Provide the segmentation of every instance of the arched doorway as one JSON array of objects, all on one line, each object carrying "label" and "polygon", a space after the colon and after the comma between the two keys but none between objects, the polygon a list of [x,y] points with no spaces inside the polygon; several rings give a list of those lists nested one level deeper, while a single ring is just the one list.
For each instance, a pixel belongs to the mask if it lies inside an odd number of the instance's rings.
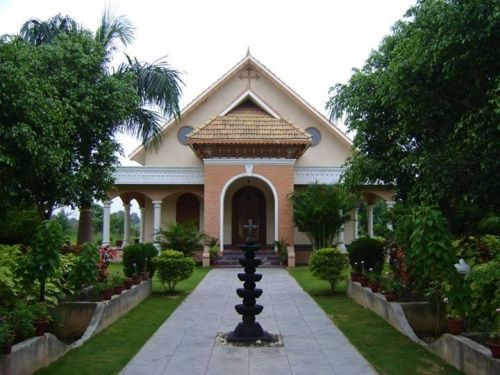
[{"label": "arched doorway", "polygon": [[232,201],[232,244],[235,245],[244,243],[248,232],[244,230],[243,225],[247,224],[250,219],[252,223],[258,226],[254,233],[254,237],[257,242],[264,245],[266,244],[266,200],[264,194],[258,188],[251,186],[247,186],[239,189],[234,195]]},{"label": "arched doorway", "polygon": [[190,193],[185,193],[180,196],[177,200],[176,205],[176,223],[193,223],[197,229],[199,228],[200,220],[200,203],[198,198],[194,194]]}]

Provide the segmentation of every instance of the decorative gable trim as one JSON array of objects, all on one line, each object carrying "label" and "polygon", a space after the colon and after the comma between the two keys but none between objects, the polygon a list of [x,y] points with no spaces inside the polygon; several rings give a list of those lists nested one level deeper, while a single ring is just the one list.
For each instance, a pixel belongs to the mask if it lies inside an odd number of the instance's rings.
[{"label": "decorative gable trim", "polygon": [[260,108],[270,115],[277,119],[281,119],[280,115],[276,112],[270,107],[252,91],[248,89],[236,99],[218,115],[220,116],[224,116],[239,105],[249,98]]}]

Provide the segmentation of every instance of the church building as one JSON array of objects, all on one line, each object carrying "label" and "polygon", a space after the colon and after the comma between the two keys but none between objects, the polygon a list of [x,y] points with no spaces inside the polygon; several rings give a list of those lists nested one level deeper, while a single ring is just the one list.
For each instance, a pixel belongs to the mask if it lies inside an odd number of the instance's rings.
[{"label": "church building", "polygon": [[[220,254],[244,242],[244,226],[250,219],[257,227],[253,236],[265,248],[274,250],[274,242],[281,239],[288,243],[288,266],[307,262],[311,249],[309,239],[294,226],[292,203],[289,196],[296,190],[314,183],[333,184],[338,182],[346,159],[351,153],[352,142],[348,136],[309,104],[248,52],[245,57],[183,109],[179,120],[173,119],[162,128],[162,140],[159,148],[139,146],[129,157],[141,166],[124,166],[117,169],[114,188],[108,193],[110,199],[120,196],[125,208],[125,225],[124,246],[129,240],[130,201],[136,200],[140,207],[141,221],[140,242],[155,241],[155,232],[173,222],[193,222],[206,234],[220,239]],[[368,234],[373,236],[373,204],[377,199],[392,200],[391,193],[382,187],[366,186],[362,191],[367,204]],[[338,240],[340,247],[358,237],[357,208],[339,234]],[[110,243],[109,223],[110,201],[105,201],[104,206],[103,244]],[[208,248],[198,255],[208,265]]]}]

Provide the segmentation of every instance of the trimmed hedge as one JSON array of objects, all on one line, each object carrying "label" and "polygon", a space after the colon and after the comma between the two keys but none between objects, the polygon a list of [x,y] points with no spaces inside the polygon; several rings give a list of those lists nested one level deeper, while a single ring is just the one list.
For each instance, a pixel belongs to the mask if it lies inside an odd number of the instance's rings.
[{"label": "trimmed hedge", "polygon": [[343,271],[347,268],[348,264],[346,255],[340,252],[340,250],[335,248],[324,248],[313,252],[309,261],[309,267],[312,274],[316,278],[328,281],[330,284],[333,291],[336,284],[342,276]]},{"label": "trimmed hedge", "polygon": [[[373,267],[373,273],[380,274],[384,263],[384,248],[383,243],[375,239],[367,237],[360,237],[351,243],[348,247],[349,262],[350,262],[352,268],[361,273],[364,267],[365,274]],[[363,266],[361,262],[364,262]]]},{"label": "trimmed hedge", "polygon": [[145,243],[143,244],[134,244],[126,246],[123,250],[123,256],[124,272],[127,277],[131,277],[133,274],[137,273],[138,274],[148,270],[151,278],[154,274],[155,270],[153,259],[158,255],[158,251],[155,246],[151,243]]},{"label": "trimmed hedge", "polygon": [[164,288],[170,291],[174,290],[177,283],[190,277],[194,270],[195,262],[192,257],[187,257],[181,252],[168,249],[161,252],[159,256],[153,259],[153,261],[158,272],[157,276]]}]

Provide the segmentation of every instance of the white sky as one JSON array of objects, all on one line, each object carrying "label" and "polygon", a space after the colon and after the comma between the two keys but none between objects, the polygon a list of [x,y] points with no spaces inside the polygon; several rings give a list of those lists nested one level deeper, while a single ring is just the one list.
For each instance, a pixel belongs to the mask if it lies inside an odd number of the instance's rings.
[{"label": "white sky", "polygon": [[[417,0],[257,0],[253,1],[221,0],[122,0],[113,2],[102,0],[0,0],[0,34],[16,34],[24,22],[32,17],[45,20],[58,13],[70,16],[85,27],[95,31],[99,23],[103,10],[111,4],[114,15],[125,15],[136,28],[134,42],[124,51],[142,61],[152,62],[165,55],[171,66],[183,72],[182,78],[185,84],[181,101],[182,107],[208,87],[242,58],[249,46],[253,55],[307,101],[324,114],[329,88],[336,83],[346,83],[353,67],[361,67],[372,49],[377,48],[383,37],[390,33],[391,26],[402,17],[408,8],[415,4]],[[127,136],[119,136],[127,156],[140,143]],[[113,210],[121,209],[120,205],[114,203]],[[123,164],[132,164],[124,159]]]}]

